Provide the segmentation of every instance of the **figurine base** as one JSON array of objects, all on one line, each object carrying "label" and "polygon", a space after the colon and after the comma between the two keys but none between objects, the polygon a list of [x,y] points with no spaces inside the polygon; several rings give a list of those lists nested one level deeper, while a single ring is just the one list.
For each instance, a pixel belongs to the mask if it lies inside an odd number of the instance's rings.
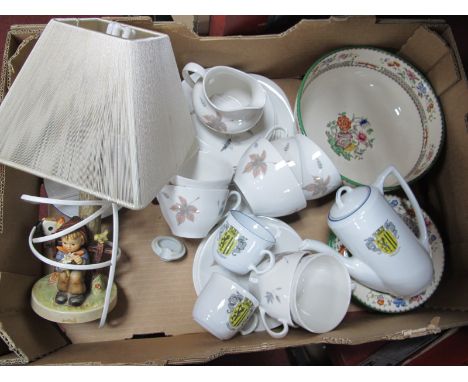
[{"label": "figurine base", "polygon": [[[104,306],[107,277],[101,275],[95,276],[91,284],[91,289],[82,305],[77,307],[66,304],[61,305],[55,302],[55,297],[57,293],[56,280],[57,273],[53,273],[40,279],[34,284],[31,294],[31,306],[35,313],[44,318],[50,321],[67,324],[82,323],[93,321],[101,318]],[[113,283],[109,307],[110,313],[117,303],[117,286]]]}]

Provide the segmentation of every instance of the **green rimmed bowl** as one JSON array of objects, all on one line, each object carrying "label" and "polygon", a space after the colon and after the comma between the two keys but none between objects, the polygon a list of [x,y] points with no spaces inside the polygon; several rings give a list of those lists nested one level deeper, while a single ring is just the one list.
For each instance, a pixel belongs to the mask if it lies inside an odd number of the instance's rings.
[{"label": "green rimmed bowl", "polygon": [[[323,149],[338,169],[344,182],[353,185],[371,184],[382,170],[389,165],[394,165],[409,183],[418,179],[430,169],[442,147],[445,132],[442,109],[429,81],[409,63],[394,54],[379,49],[366,47],[340,49],[327,54],[312,65],[304,77],[297,96],[295,112],[299,130]],[[390,190],[398,187],[396,179],[390,176],[386,181],[385,189]]]}]

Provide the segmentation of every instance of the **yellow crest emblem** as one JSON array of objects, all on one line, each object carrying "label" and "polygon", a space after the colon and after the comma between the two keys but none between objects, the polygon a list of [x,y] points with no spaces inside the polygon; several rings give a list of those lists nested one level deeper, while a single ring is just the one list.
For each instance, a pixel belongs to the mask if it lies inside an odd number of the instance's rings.
[{"label": "yellow crest emblem", "polygon": [[226,256],[230,255],[233,252],[237,245],[237,240],[239,233],[234,227],[231,226],[225,230],[220,236],[218,242],[218,252]]},{"label": "yellow crest emblem", "polygon": [[248,298],[244,298],[243,300],[238,303],[232,311],[229,317],[229,323],[232,328],[237,328],[242,326],[250,317],[253,305],[252,300],[251,302]]},{"label": "yellow crest emblem", "polygon": [[373,233],[371,237],[370,237],[365,240],[367,248],[375,252],[379,253],[383,253],[389,255],[395,255],[399,248],[398,239],[399,239],[398,232],[395,226],[391,221],[387,220],[386,222]]},{"label": "yellow crest emblem", "polygon": [[381,227],[374,235],[375,242],[378,248],[383,252],[387,254],[391,254],[395,252],[398,247],[398,241],[394,234],[389,230]]}]

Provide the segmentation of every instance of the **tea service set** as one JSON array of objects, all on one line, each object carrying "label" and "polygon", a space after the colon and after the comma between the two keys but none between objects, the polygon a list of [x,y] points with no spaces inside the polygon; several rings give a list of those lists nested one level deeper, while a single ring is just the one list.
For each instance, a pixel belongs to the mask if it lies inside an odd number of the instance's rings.
[{"label": "tea service set", "polygon": [[[182,71],[184,91],[191,110],[195,129],[204,132],[198,135],[200,150],[188,157],[181,169],[157,194],[162,214],[175,236],[201,239],[193,262],[193,279],[197,297],[192,314],[195,322],[221,340],[264,330],[274,338],[284,338],[291,328],[299,327],[314,333],[325,333],[337,327],[346,316],[352,296],[359,290],[413,302],[412,308],[419,306],[429,298],[439,283],[443,266],[443,248],[440,238],[429,230],[428,217],[422,209],[403,175],[390,162],[375,175],[373,183],[362,184],[345,177],[327,149],[313,141],[304,133],[292,132],[289,118],[264,117],[272,98],[281,97],[283,105],[287,105],[286,97],[266,80],[231,67],[221,66],[206,69],[195,63],[188,63]],[[311,239],[302,239],[293,228],[278,218],[289,215],[306,208],[308,201],[321,198],[335,191],[335,200],[329,211],[327,222],[334,239],[327,244]],[[304,102],[306,92],[314,91],[310,76],[321,77],[312,70],[322,69],[325,74],[333,70],[321,61],[306,74],[297,99],[295,120],[303,131],[311,100]],[[385,190],[398,184],[408,199],[390,199]],[[226,155],[219,143],[225,139],[227,143],[238,139],[238,151]],[[345,51],[332,53],[332,58],[342,63],[356,58]],[[396,210],[395,200],[411,207],[411,213]],[[351,129],[355,121],[342,118],[340,124]],[[203,134],[212,138],[211,144],[202,140]],[[358,173],[360,164],[358,159],[354,164]],[[319,127],[307,126],[307,130]]]}]

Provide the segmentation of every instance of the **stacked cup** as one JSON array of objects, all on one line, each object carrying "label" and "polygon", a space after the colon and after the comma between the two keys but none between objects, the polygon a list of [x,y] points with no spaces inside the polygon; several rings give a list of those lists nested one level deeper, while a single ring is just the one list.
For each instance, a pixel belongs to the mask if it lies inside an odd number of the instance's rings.
[{"label": "stacked cup", "polygon": [[312,141],[304,135],[299,134],[295,136],[271,141],[264,138],[260,139],[250,146],[241,158],[234,177],[234,181],[255,214],[273,217],[285,216],[300,210],[306,207],[306,201],[322,197],[332,192],[341,184],[340,174],[328,156]]},{"label": "stacked cup", "polygon": [[195,155],[191,156],[183,163],[179,174],[171,178],[170,183],[164,186],[157,195],[162,214],[174,235],[187,238],[204,238],[209,232],[224,215],[226,206],[229,199],[233,199],[231,208],[237,208],[241,202],[241,195],[236,191],[230,191],[229,187],[234,171],[230,163],[215,154],[198,151]]},{"label": "stacked cup", "polygon": [[[250,272],[256,275],[267,274],[275,265],[275,256],[270,250],[276,243],[275,236],[254,217],[237,210],[231,210],[223,223],[213,234],[215,238],[211,249],[215,260],[218,265],[238,275],[244,275]],[[259,301],[255,296],[237,282],[223,274],[214,272],[197,299],[192,313],[194,320],[211,333],[222,340],[230,339],[239,332],[246,334],[252,332],[258,324],[258,318],[251,320],[255,311],[259,306]],[[266,264],[260,269],[256,266],[265,259]]]},{"label": "stacked cup", "polygon": [[[295,253],[283,254],[271,271],[265,274],[259,275],[251,273],[249,280],[251,284],[252,294],[257,297],[259,304],[260,317],[268,333],[274,338],[282,338],[287,335],[290,327],[301,327],[313,333],[323,333],[333,330],[343,319],[347,311],[351,297],[352,283],[346,268],[341,262],[329,254],[322,253],[312,254],[300,251]],[[280,331],[275,331],[269,328],[266,321],[266,315],[275,320],[283,327]]]},{"label": "stacked cup", "polygon": [[[239,211],[231,210],[225,222],[213,233],[214,239],[211,251],[219,269],[215,271],[197,298],[193,311],[194,320],[215,336],[224,340],[229,339],[238,333],[247,334],[256,329],[260,321],[271,336],[275,338],[281,338],[287,335],[289,328],[298,326],[315,333],[322,333],[334,329],[341,321],[346,313],[351,297],[351,281],[346,267],[331,254],[331,248],[325,253],[311,254],[305,251],[300,251],[275,255],[269,250],[276,245],[275,235],[255,217]],[[283,327],[278,331],[270,329],[272,321]],[[239,277],[249,274],[248,282],[241,285]],[[322,246],[315,247],[308,243],[310,249],[324,252]],[[257,309],[260,315],[253,315]]]},{"label": "stacked cup", "polygon": [[298,134],[293,137],[278,139],[272,143],[286,162],[293,172],[301,186],[303,194],[307,200],[312,200],[320,198],[330,193],[336,189],[341,185],[341,176],[334,164],[321,148],[305,135]]}]

